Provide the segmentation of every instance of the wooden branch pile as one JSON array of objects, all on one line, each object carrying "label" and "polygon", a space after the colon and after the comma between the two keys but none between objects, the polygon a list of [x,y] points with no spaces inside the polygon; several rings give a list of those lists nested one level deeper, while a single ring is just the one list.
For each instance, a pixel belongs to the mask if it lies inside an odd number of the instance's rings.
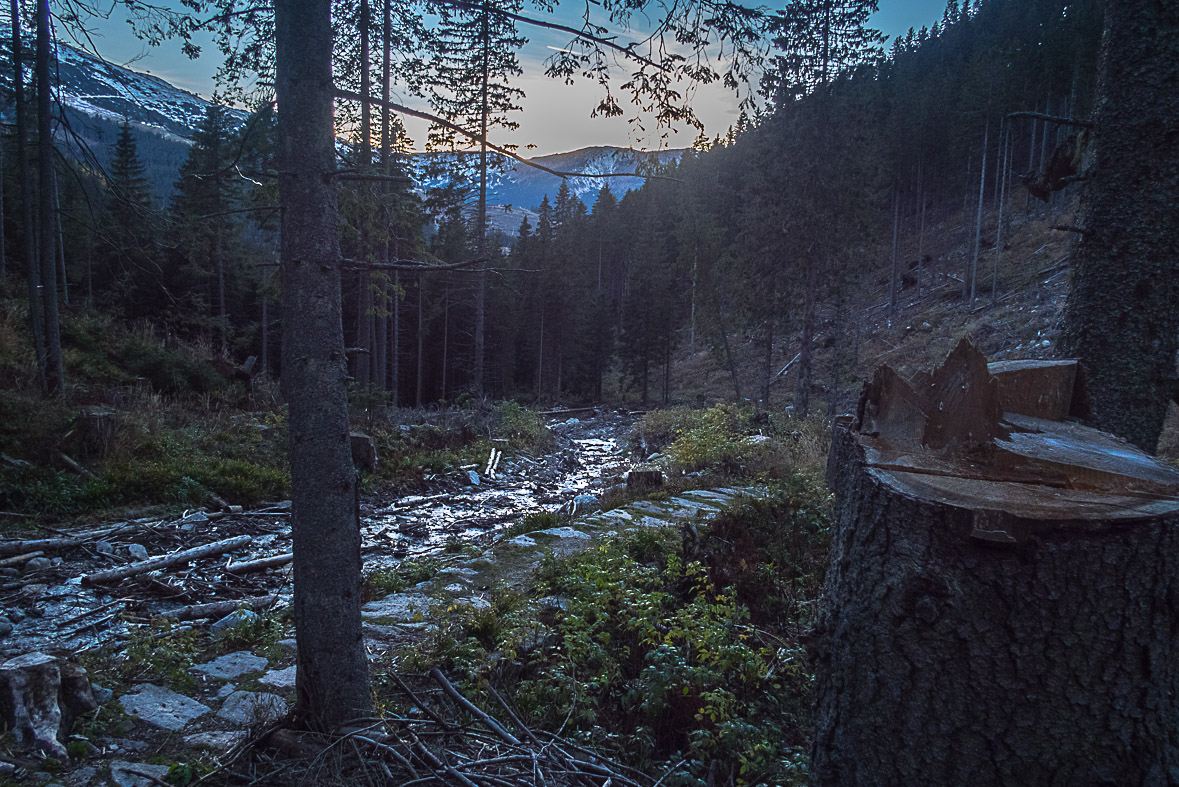
[{"label": "wooden branch pile", "polygon": [[473,704],[435,667],[428,678],[437,688],[427,700],[421,687],[416,691],[396,674],[391,676],[414,709],[414,715],[358,722],[355,729],[336,737],[281,728],[266,731],[250,744],[229,753],[211,777],[233,783],[284,784],[296,781],[319,784],[458,785],[462,787],[485,787],[579,785],[586,787],[653,787],[660,781],[587,748],[550,733],[530,729],[491,686],[487,691],[502,711],[503,722]]}]

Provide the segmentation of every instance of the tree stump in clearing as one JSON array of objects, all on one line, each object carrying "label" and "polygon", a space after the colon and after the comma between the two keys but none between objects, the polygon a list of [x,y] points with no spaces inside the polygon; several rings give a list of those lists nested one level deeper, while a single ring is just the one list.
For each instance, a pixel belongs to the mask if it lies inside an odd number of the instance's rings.
[{"label": "tree stump in clearing", "polygon": [[816,734],[812,756],[812,780],[819,785],[1179,784],[1179,473],[1117,438],[1062,418],[1084,414],[1077,365],[1069,361],[991,364],[965,340],[938,370],[907,382],[886,366],[879,369],[861,398],[858,415],[836,423],[827,478],[839,500],[816,648]]}]

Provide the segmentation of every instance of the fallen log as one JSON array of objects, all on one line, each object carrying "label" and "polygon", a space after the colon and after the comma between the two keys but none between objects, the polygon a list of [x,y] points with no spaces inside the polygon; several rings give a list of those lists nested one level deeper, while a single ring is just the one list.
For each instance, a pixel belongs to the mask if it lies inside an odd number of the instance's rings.
[{"label": "fallen log", "polygon": [[1079,370],[1073,362],[1047,361],[988,365],[980,352],[964,341],[936,371],[906,380],[882,366],[862,394],[857,415],[836,421],[827,472],[837,505],[815,651],[816,716],[811,778],[816,785],[1164,783],[1173,771],[1179,710],[1179,637],[1173,602],[1179,592],[1179,472],[1112,436],[1064,418],[1085,415]]},{"label": "fallen log", "polygon": [[10,567],[22,564],[34,558],[44,555],[44,551],[34,551],[0,560],[0,568]]},{"label": "fallen log", "polygon": [[237,563],[230,563],[225,569],[228,574],[240,575],[254,573],[289,564],[293,561],[293,552]]},{"label": "fallen log", "polygon": [[248,535],[243,535],[232,538],[130,564],[116,568],[83,576],[80,580],[85,587],[116,582],[128,577],[204,557],[226,553],[247,545],[252,537]]},{"label": "fallen log", "polygon": [[268,607],[276,603],[278,599],[277,595],[272,594],[265,596],[216,602],[187,606],[164,613],[160,616],[168,620],[182,621],[191,621],[226,616],[240,608],[244,608],[256,610]]},{"label": "fallen log", "polygon": [[136,523],[127,523],[116,527],[99,531],[76,536],[46,539],[21,540],[0,542],[0,555],[16,555],[27,552],[36,551],[56,551],[74,548],[106,537],[131,531],[140,526]]}]

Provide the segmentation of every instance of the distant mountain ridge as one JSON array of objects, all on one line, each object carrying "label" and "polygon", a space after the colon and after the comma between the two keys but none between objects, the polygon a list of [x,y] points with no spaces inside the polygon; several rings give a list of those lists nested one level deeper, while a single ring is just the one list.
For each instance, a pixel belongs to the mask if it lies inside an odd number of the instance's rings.
[{"label": "distant mountain ridge", "polygon": [[[118,125],[126,118],[141,131],[153,132],[176,143],[190,144],[195,131],[211,102],[193,93],[177,87],[160,78],[110,63],[59,41],[59,95],[64,106],[97,121]],[[489,177],[489,205],[493,226],[513,233],[524,216],[531,216],[546,195],[555,200],[562,178],[507,158]],[[535,157],[534,161],[552,170],[593,175],[641,172],[644,167],[678,161],[684,150],[668,150],[650,153],[620,147],[596,146],[568,152]],[[618,197],[643,183],[639,177],[569,177],[569,189],[590,208],[603,185],[608,185]],[[410,157],[422,188],[441,185],[445,181],[425,175],[439,159],[471,157],[475,153],[413,153]],[[11,63],[11,27],[0,22],[0,60]],[[11,88],[11,67],[0,66],[0,86]],[[247,116],[242,110],[229,110],[240,122]],[[31,82],[32,62],[25,63]],[[94,138],[105,136],[95,129]],[[109,148],[109,144],[100,141],[99,147]]]}]

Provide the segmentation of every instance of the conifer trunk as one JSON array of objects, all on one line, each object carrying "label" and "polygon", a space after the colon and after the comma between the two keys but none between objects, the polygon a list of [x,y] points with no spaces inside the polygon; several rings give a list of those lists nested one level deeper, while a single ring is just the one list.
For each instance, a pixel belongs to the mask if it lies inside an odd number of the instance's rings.
[{"label": "conifer trunk", "polygon": [[806,275],[804,314],[798,364],[798,374],[795,401],[795,414],[804,418],[809,412],[809,400],[812,375],[812,362],[818,294],[818,263],[813,258],[808,262]]},{"label": "conifer trunk", "polygon": [[11,0],[10,7],[12,35],[13,84],[16,125],[16,152],[19,170],[24,248],[29,309],[29,323],[38,376],[42,391],[47,388],[45,373],[45,347],[44,324],[42,317],[40,267],[36,252],[33,185],[28,146],[28,121],[24,90],[23,51],[20,12],[18,0]]},{"label": "conifer trunk", "polygon": [[1154,452],[1170,402],[1176,391],[1176,352],[1179,348],[1179,236],[1174,227],[1175,206],[1179,204],[1179,148],[1173,131],[1179,112],[1179,15],[1172,6],[1153,2],[1107,3],[1091,148],[1093,160],[1083,185],[1081,213],[1077,222],[1084,230],[1072,256],[1073,283],[1066,307],[1061,352],[1081,359],[1089,371],[1094,423],[1148,451]]},{"label": "conifer trunk", "polygon": [[476,399],[482,399],[484,392],[486,297],[487,211],[487,177],[488,157],[487,138],[489,119],[489,84],[490,50],[489,9],[484,1],[481,19],[481,44],[482,50],[481,73],[479,188],[477,212],[477,272],[475,313],[473,391]]},{"label": "conifer trunk", "polygon": [[360,618],[361,564],[356,475],[350,451],[342,313],[337,201],[334,180],[326,176],[336,168],[332,88],[332,36],[330,0],[279,0],[275,7],[278,120],[279,189],[283,210],[281,245],[283,307],[282,388],[289,405],[294,553],[294,610],[297,633],[297,715],[310,727],[329,730],[371,714],[371,692]]},{"label": "conifer trunk", "polygon": [[[375,366],[373,315],[373,285],[371,272],[362,270],[357,273],[358,290],[357,323],[357,344],[360,349],[355,362],[355,376],[357,384],[363,387],[373,384],[373,373]],[[370,0],[360,0],[360,67],[361,95],[367,99],[371,93],[370,62],[370,32],[371,13]],[[361,171],[367,171],[371,162],[371,107],[367,100],[361,102],[360,141],[357,152]],[[359,259],[368,263],[371,251],[367,204],[363,204],[359,214]],[[362,182],[359,186],[362,202],[367,203],[370,196],[368,184]]]},{"label": "conifer trunk", "polygon": [[46,388],[50,395],[64,395],[64,373],[62,358],[56,269],[57,261],[55,238],[56,220],[54,208],[55,178],[55,151],[53,142],[52,125],[50,10],[48,0],[37,0],[36,78],[37,84],[39,187],[38,198],[38,219],[42,314],[44,326]]}]

